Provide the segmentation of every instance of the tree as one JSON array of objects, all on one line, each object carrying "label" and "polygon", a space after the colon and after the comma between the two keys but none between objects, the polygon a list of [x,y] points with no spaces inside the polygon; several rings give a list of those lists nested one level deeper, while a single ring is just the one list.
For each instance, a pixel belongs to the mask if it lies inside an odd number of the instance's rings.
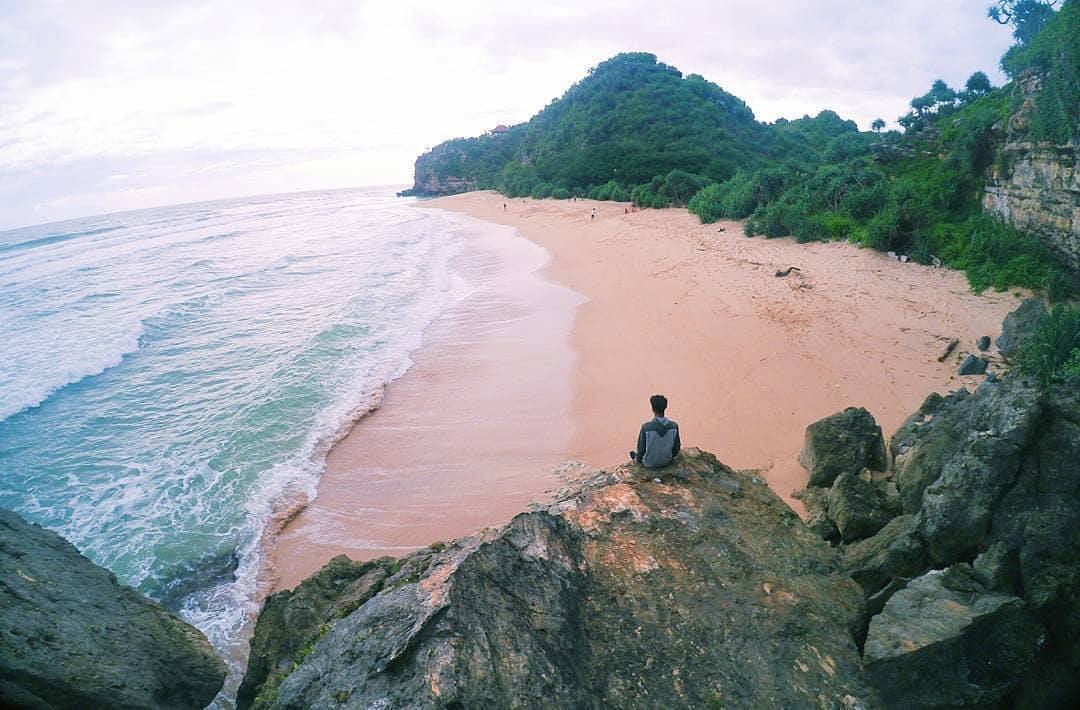
[{"label": "tree", "polygon": [[939,79],[934,81],[930,90],[927,95],[935,109],[939,108],[944,105],[950,105],[954,103],[957,97],[956,91],[950,88],[943,80]]},{"label": "tree", "polygon": [[1057,0],[1000,0],[988,8],[987,14],[989,18],[1003,25],[1011,24],[1014,28],[1013,36],[1021,44],[1026,44],[1038,33],[1054,13],[1053,7],[1057,4]]},{"label": "tree", "polygon": [[884,120],[880,118],[876,118],[871,122],[870,127],[873,131],[879,133],[886,125]]},{"label": "tree", "polygon": [[964,96],[965,100],[970,100],[989,93],[993,87],[987,75],[981,71],[977,71],[970,76],[965,84],[965,89]]}]

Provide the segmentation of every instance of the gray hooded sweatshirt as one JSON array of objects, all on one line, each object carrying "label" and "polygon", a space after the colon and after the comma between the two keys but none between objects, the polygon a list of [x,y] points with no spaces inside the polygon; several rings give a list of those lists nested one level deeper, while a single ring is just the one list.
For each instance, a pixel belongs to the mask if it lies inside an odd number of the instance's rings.
[{"label": "gray hooded sweatshirt", "polygon": [[662,416],[658,416],[642,425],[637,442],[636,460],[648,468],[659,468],[668,465],[679,452],[681,445],[677,423]]}]

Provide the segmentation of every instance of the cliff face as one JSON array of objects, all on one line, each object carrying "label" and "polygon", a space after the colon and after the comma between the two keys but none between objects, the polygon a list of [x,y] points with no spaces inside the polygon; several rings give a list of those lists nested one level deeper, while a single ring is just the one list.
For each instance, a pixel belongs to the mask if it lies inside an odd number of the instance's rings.
[{"label": "cliff face", "polygon": [[456,194],[477,189],[479,181],[475,174],[470,174],[470,162],[467,151],[467,146],[485,140],[492,141],[498,138],[489,136],[485,138],[452,140],[439,145],[416,159],[414,167],[414,186],[403,194],[424,197],[430,197]]},{"label": "cliff face", "polygon": [[238,700],[241,707],[449,707],[874,707],[878,700],[862,679],[852,631],[860,614],[860,590],[852,580],[838,573],[839,555],[807,529],[758,477],[726,468],[710,455],[692,449],[660,473],[625,464],[576,486],[550,507],[519,515],[501,528],[401,558],[356,563],[340,557],[293,591],[271,596],[258,619],[248,672]]},{"label": "cliff face", "polygon": [[1026,140],[1026,133],[1039,91],[1040,81],[1038,74],[1029,72],[1018,80],[1022,99],[1020,109],[1009,119],[1007,140],[1001,148],[985,189],[983,200],[983,208],[998,215],[1019,229],[1035,235],[1074,269],[1080,269],[1080,172],[1076,165],[1080,148],[1075,142],[1060,145]]},{"label": "cliff face", "polygon": [[13,512],[0,509],[0,706],[28,708],[204,708],[223,686],[226,668],[199,631],[130,588],[119,585],[112,574],[89,561],[59,535],[26,522]]}]

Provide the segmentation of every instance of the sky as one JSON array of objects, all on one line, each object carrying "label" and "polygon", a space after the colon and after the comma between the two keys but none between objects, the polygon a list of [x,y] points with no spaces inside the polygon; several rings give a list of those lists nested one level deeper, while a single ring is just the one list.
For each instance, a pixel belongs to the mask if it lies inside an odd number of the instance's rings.
[{"label": "sky", "polygon": [[440,1],[250,0],[167,2],[152,0],[0,0],[0,230],[94,214],[236,196],[373,185],[411,184],[414,157],[445,139],[479,134],[497,125],[524,122],[604,59],[623,51],[647,51],[686,73],[698,73],[746,101],[760,121],[799,117],[829,108],[865,128],[879,115],[891,124],[938,77],[957,88],[975,70],[984,70],[995,84],[1005,83],[997,62],[1011,41],[1010,31],[985,18],[988,0],[641,0]]}]

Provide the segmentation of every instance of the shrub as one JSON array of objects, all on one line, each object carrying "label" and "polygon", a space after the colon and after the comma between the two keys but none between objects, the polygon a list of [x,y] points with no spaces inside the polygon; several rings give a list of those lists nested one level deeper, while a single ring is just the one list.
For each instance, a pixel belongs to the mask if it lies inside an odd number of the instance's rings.
[{"label": "shrub", "polygon": [[1080,307],[1058,304],[1053,307],[1020,355],[1018,363],[1022,370],[1036,377],[1044,384],[1048,384],[1054,380],[1080,376]]},{"label": "shrub", "polygon": [[569,199],[571,195],[570,194],[569,190],[563,187],[557,187],[552,190],[551,195],[552,198],[562,200]]}]

